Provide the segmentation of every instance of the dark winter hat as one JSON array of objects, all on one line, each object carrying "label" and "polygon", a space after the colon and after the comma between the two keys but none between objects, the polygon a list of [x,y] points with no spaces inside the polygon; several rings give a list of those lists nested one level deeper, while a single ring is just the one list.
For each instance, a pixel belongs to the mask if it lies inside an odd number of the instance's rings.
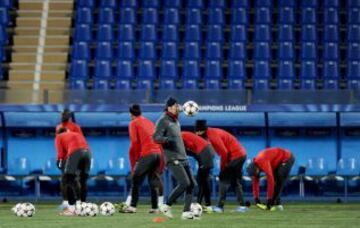
[{"label": "dark winter hat", "polygon": [[251,162],[247,167],[247,172],[250,177],[252,176],[256,176],[257,167],[256,166],[254,162]]},{"label": "dark winter hat", "polygon": [[140,105],[136,104],[134,104],[129,107],[129,111],[132,115],[137,116],[141,115],[141,110]]},{"label": "dark winter hat", "polygon": [[172,106],[177,103],[178,103],[176,99],[172,97],[170,97],[166,100],[166,104],[165,108],[171,107]]},{"label": "dark winter hat", "polygon": [[196,120],[195,127],[195,131],[206,131],[208,127],[207,126],[207,121],[205,120]]},{"label": "dark winter hat", "polygon": [[63,122],[67,122],[71,119],[72,115],[71,111],[68,109],[64,109],[62,113],[61,114],[61,121]]}]

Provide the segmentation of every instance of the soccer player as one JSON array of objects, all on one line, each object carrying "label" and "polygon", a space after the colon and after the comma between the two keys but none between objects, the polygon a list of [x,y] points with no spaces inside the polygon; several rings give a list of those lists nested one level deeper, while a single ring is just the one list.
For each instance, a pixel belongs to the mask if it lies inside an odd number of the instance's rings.
[{"label": "soccer player", "polygon": [[205,206],[206,206],[204,211],[210,212],[212,211],[211,202],[211,190],[209,178],[211,170],[213,167],[213,160],[215,152],[211,144],[201,137],[192,132],[186,131],[182,131],[181,133],[188,156],[193,156],[197,161],[199,166],[197,176],[197,180],[199,187],[198,195],[197,198],[197,202],[201,205],[203,197],[205,200]]},{"label": "soccer player", "polygon": [[213,208],[213,211],[217,213],[221,213],[224,211],[224,207],[225,203],[227,190],[232,185],[235,190],[239,204],[235,211],[238,212],[245,212],[249,210],[245,205],[242,187],[241,183],[242,177],[242,169],[243,165],[246,160],[246,152],[244,148],[233,135],[221,129],[215,128],[208,128],[206,120],[197,120],[195,127],[196,134],[201,136],[209,141],[217,153],[220,157],[220,172],[219,177],[220,181],[219,190],[219,199],[216,207]]},{"label": "soccer player", "polygon": [[75,215],[75,205],[76,201],[80,199],[82,202],[86,202],[87,192],[87,183],[88,175],[90,168],[91,158],[92,156],[88,145],[83,135],[75,132],[72,132],[65,128],[59,128],[56,133],[55,144],[57,151],[57,160],[58,168],[64,170],[64,175],[62,180],[64,188],[63,191],[67,198],[69,202],[69,207],[65,209],[61,215],[70,216]]},{"label": "soccer player", "polygon": [[[247,171],[253,182],[252,186],[253,190],[253,194],[256,205],[260,208],[266,210],[283,210],[283,206],[281,204],[280,195],[282,191],[288,177],[291,169],[294,163],[295,159],[291,152],[285,149],[275,147],[273,148],[268,148],[260,152],[247,167]],[[267,182],[267,206],[261,204],[259,197],[259,175],[262,170],[266,174]]]},{"label": "soccer player", "polygon": [[156,126],[149,120],[141,115],[141,110],[139,104],[134,104],[129,109],[130,115],[132,120],[129,125],[129,133],[131,144],[130,143],[129,155],[132,177],[131,202],[129,207],[124,207],[123,212],[126,213],[136,213],[136,208],[139,197],[139,189],[145,177],[147,176],[150,187],[152,208],[149,213],[156,213],[158,210],[158,201],[159,189],[161,184],[160,175],[161,153],[161,147],[153,141],[152,136]]},{"label": "soccer player", "polygon": [[160,206],[160,211],[170,218],[173,218],[171,207],[178,197],[180,197],[185,191],[185,201],[182,215],[182,219],[194,219],[194,216],[190,209],[190,207],[192,200],[192,193],[196,182],[192,174],[189,162],[186,153],[184,143],[182,139],[180,125],[178,119],[178,115],[180,111],[180,107],[176,99],[170,97],[166,102],[165,112],[159,119],[156,124],[156,128],[153,136],[154,142],[161,144],[164,150],[165,162],[177,182],[177,186],[173,190],[168,198],[167,203]]}]

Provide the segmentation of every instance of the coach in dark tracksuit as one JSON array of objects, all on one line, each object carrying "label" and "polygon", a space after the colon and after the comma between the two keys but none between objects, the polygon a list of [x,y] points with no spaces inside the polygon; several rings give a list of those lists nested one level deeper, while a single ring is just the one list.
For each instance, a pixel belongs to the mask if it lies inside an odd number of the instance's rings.
[{"label": "coach in dark tracksuit", "polygon": [[213,160],[215,152],[211,144],[201,137],[192,132],[186,131],[182,131],[181,133],[185,146],[188,155],[194,157],[197,161],[199,166],[197,176],[197,180],[199,187],[197,202],[201,205],[203,197],[205,200],[205,204],[207,207],[211,206],[211,190],[210,183],[209,179],[210,173],[213,167]]},{"label": "coach in dark tracksuit", "polygon": [[160,209],[166,216],[173,217],[171,213],[171,206],[176,200],[179,197],[185,192],[185,202],[182,217],[184,219],[193,219],[193,215],[190,210],[190,206],[192,201],[192,193],[196,182],[193,177],[185,149],[184,143],[181,134],[180,125],[178,119],[178,114],[180,110],[178,103],[174,98],[169,98],[166,103],[165,112],[156,123],[156,129],[153,135],[154,141],[162,145],[164,152],[166,166],[168,167],[177,182],[177,186],[173,190],[168,198],[167,203],[163,205]]},{"label": "coach in dark tracksuit", "polygon": [[[281,204],[280,195],[281,193],[294,163],[295,159],[291,152],[285,149],[279,148],[273,147],[275,148],[268,148],[260,152],[259,153],[248,166],[247,169],[248,174],[252,177],[253,183],[253,193],[256,205],[262,209],[277,210],[275,209],[284,210]],[[265,173],[267,178],[267,204],[266,206],[260,203],[259,196],[259,175],[262,170]]]}]

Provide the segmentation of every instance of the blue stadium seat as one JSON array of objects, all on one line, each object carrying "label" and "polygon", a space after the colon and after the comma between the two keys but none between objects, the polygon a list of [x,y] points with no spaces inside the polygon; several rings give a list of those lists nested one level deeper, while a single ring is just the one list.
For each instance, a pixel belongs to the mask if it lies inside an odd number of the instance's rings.
[{"label": "blue stadium seat", "polygon": [[352,9],[348,9],[348,24],[360,24],[360,8],[350,8]]},{"label": "blue stadium seat", "polygon": [[247,29],[246,25],[232,25],[231,28],[230,40],[234,42],[245,41],[247,40]]},{"label": "blue stadium seat", "polygon": [[302,79],[301,82],[301,89],[308,90],[312,90],[316,89],[316,83],[315,79]]},{"label": "blue stadium seat", "polygon": [[255,2],[255,6],[258,7],[272,7],[273,5],[273,1],[271,0],[256,0]]},{"label": "blue stadium seat", "polygon": [[[75,28],[74,41],[79,42],[83,41],[84,42],[91,42],[92,40],[92,35],[91,26],[87,24],[79,24],[75,26]],[[0,34],[1,34],[1,30],[0,29]],[[1,35],[0,36],[0,41],[1,39]]]},{"label": "blue stadium seat", "polygon": [[154,79],[156,78],[155,69],[155,65],[154,61],[148,60],[140,60],[139,62],[138,60],[138,65],[137,78],[144,79]]},{"label": "blue stadium seat", "polygon": [[[111,85],[110,86],[110,81],[108,79],[98,78],[94,78],[93,83],[93,89],[101,90],[105,90],[110,89]],[[100,171],[98,170],[97,169],[96,174]],[[92,173],[91,169],[90,171],[90,175]]]},{"label": "blue stadium seat", "polygon": [[145,24],[147,25],[142,25],[141,36],[141,40],[144,41],[157,41],[157,32],[156,27],[155,25]]},{"label": "blue stadium seat", "polygon": [[76,3],[78,8],[79,8],[82,7],[80,8],[84,7],[93,8],[95,5],[95,0],[80,0],[76,1]]},{"label": "blue stadium seat", "polygon": [[270,25],[255,25],[255,28],[254,41],[270,41],[272,40],[271,27]]},{"label": "blue stadium seat", "polygon": [[149,60],[153,60],[157,58],[157,56],[156,43],[152,42],[141,42],[140,46],[140,50],[139,57],[144,60],[146,59]]},{"label": "blue stadium seat", "polygon": [[198,8],[187,8],[186,11],[186,24],[190,25],[191,24],[200,24],[200,26],[203,22],[202,10]]},{"label": "blue stadium seat", "polygon": [[155,8],[143,8],[142,11],[142,20],[143,24],[158,24],[159,22],[158,10]]},{"label": "blue stadium seat", "polygon": [[95,63],[95,69],[94,78],[105,79],[111,79],[113,74],[112,72],[112,68],[111,61],[105,60],[97,60]]},{"label": "blue stadium seat", "polygon": [[291,25],[287,25],[287,24],[285,25],[279,25],[278,30],[279,28],[278,35],[278,41],[295,41],[294,34],[294,27]]},{"label": "blue stadium seat", "polygon": [[293,61],[279,61],[278,63],[278,67],[277,78],[286,79],[294,79],[296,78],[295,69],[295,65]]},{"label": "blue stadium seat", "polygon": [[3,25],[3,26],[7,26],[9,24],[10,20],[8,9],[4,8],[0,8],[0,26]]},{"label": "blue stadium seat", "polygon": [[301,32],[301,40],[303,41],[312,42],[316,42],[317,40],[317,32],[316,25],[302,25]]},{"label": "blue stadium seat", "polygon": [[115,19],[114,10],[110,8],[101,8],[99,9],[98,18],[98,23],[101,24],[113,24],[115,23]]},{"label": "blue stadium seat", "polygon": [[207,29],[207,41],[214,42],[223,42],[224,40],[223,27],[220,25],[209,25]]},{"label": "blue stadium seat", "polygon": [[3,44],[7,44],[9,40],[8,41],[8,36],[5,26],[1,26],[0,24],[0,45]]},{"label": "blue stadium seat", "polygon": [[316,8],[318,5],[318,0],[302,0],[301,2],[301,6],[304,7],[311,7]]},{"label": "blue stadium seat", "polygon": [[262,7],[257,7],[255,10],[255,23],[258,24],[271,24],[272,22],[272,13],[270,8],[268,8],[261,6]]},{"label": "blue stadium seat", "polygon": [[245,80],[243,79],[228,79],[227,81],[228,85],[227,88],[230,89],[244,89],[245,85]]},{"label": "blue stadium seat", "polygon": [[182,75],[182,79],[198,79],[201,77],[200,72],[200,65],[199,61],[191,60],[185,60],[187,61],[183,61],[183,68]]},{"label": "blue stadium seat", "polygon": [[316,61],[303,61],[301,62],[300,73],[300,78],[305,79],[316,79],[318,74],[317,73],[317,66]]},{"label": "blue stadium seat", "polygon": [[358,159],[351,157],[353,158],[342,158],[338,160],[336,174],[344,177],[349,176],[358,176],[360,171],[360,169],[359,164],[360,166],[359,160],[356,160]]},{"label": "blue stadium seat", "polygon": [[279,9],[279,20],[280,24],[291,24],[295,23],[295,19],[294,8],[292,7],[282,7],[280,8]]},{"label": "blue stadium seat", "polygon": [[296,5],[296,0],[280,0],[278,4],[279,4],[280,7],[295,7]]},{"label": "blue stadium seat", "polygon": [[323,82],[323,89],[328,89],[326,90],[333,89],[339,89],[339,81],[336,77],[336,79],[324,79]]},{"label": "blue stadium seat", "polygon": [[327,162],[325,158],[321,157],[316,157],[308,159],[308,161],[306,165],[306,175],[309,176],[325,176],[329,174],[329,172]]},{"label": "blue stadium seat", "polygon": [[165,0],[164,2],[164,6],[167,7],[176,8],[180,8],[182,5],[182,0]]},{"label": "blue stadium seat", "polygon": [[134,43],[132,42],[119,42],[117,54],[118,58],[122,60],[131,60],[135,59],[135,50]]},{"label": "blue stadium seat", "polygon": [[231,7],[234,8],[248,8],[249,6],[249,0],[232,0],[231,3]]},{"label": "blue stadium seat", "polygon": [[220,79],[221,79],[223,75],[221,61],[211,60],[207,60],[205,64],[205,79],[215,78]]},{"label": "blue stadium seat", "polygon": [[245,61],[240,61],[237,60],[233,61],[229,61],[228,71],[227,78],[230,79],[246,79],[247,76],[246,71]]},{"label": "blue stadium seat", "polygon": [[354,25],[350,25],[347,27],[348,33],[348,41],[355,42],[360,42],[360,25],[358,24],[352,24]]},{"label": "blue stadium seat", "polygon": [[352,89],[359,90],[360,88],[360,79],[347,79],[347,87],[348,89]]},{"label": "blue stadium seat", "polygon": [[124,79],[126,80],[121,79],[117,79],[115,82],[115,89],[122,90],[130,90],[132,88],[131,85],[131,80]]},{"label": "blue stadium seat", "polygon": [[359,61],[360,59],[360,44],[358,43],[348,43],[347,54],[348,60],[352,60]]},{"label": "blue stadium seat", "polygon": [[116,9],[117,7],[117,1],[115,0],[103,0],[101,1],[100,2],[100,7],[103,8],[111,8]]},{"label": "blue stadium seat", "polygon": [[118,38],[119,41],[135,41],[136,39],[135,34],[135,30],[134,25],[127,24],[125,25],[119,25]]},{"label": "blue stadium seat", "polygon": [[161,60],[160,71],[160,79],[177,79],[178,77],[178,73],[177,62],[173,60],[163,60],[162,62]]},{"label": "blue stadium seat", "polygon": [[301,55],[301,59],[308,60],[316,60],[317,58],[317,46],[315,42],[302,42],[301,45],[301,52],[300,50]]},{"label": "blue stadium seat", "polygon": [[338,43],[324,43],[323,46],[324,50],[323,51],[323,59],[328,60],[338,60],[339,58],[339,48]]},{"label": "blue stadium seat", "polygon": [[253,88],[257,90],[266,90],[270,88],[270,86],[269,79],[266,79],[263,78],[259,79],[254,79],[253,82]]},{"label": "blue stadium seat", "polygon": [[244,25],[248,24],[248,16],[247,9],[245,8],[232,8],[231,11],[231,24],[233,25],[244,24]]},{"label": "blue stadium seat", "polygon": [[[4,48],[2,47],[0,47],[0,62],[4,61],[6,58],[4,51]],[[2,75],[2,71],[1,74],[0,75]]]},{"label": "blue stadium seat", "polygon": [[153,88],[153,80],[151,79],[138,79],[137,82],[137,89],[144,89],[149,90]]},{"label": "blue stadium seat", "polygon": [[209,8],[226,8],[227,6],[226,2],[228,1],[224,0],[210,0],[208,4]]},{"label": "blue stadium seat", "polygon": [[138,6],[138,0],[122,0],[121,3],[121,7],[119,8],[129,7],[133,8],[137,8]]},{"label": "blue stadium seat", "polygon": [[201,50],[200,43],[198,42],[185,42],[184,45],[184,59],[193,60],[200,60],[201,58]]},{"label": "blue stadium seat", "polygon": [[133,79],[134,77],[133,66],[133,62],[130,60],[118,60],[117,63],[116,74],[116,78],[119,79]]},{"label": "blue stadium seat", "polygon": [[170,41],[174,42],[179,40],[179,36],[178,27],[177,25],[165,25],[163,26],[162,41],[166,41],[166,42]]},{"label": "blue stadium seat", "polygon": [[212,25],[218,24],[222,25],[225,24],[224,14],[224,10],[220,8],[208,8],[208,13],[207,24]]},{"label": "blue stadium seat", "polygon": [[88,65],[87,61],[83,60],[72,60],[70,68],[70,73],[69,77],[71,78],[78,79],[87,79],[89,76],[89,72]]},{"label": "blue stadium seat", "polygon": [[286,79],[278,79],[277,82],[277,89],[282,90],[290,90],[294,89],[294,79],[284,78]]},{"label": "blue stadium seat", "polygon": [[158,0],[143,0],[142,3],[142,7],[147,8],[158,8],[160,5],[160,1]]},{"label": "blue stadium seat", "polygon": [[331,7],[337,7],[341,6],[339,4],[339,0],[327,0],[323,2],[323,6],[326,8]]},{"label": "blue stadium seat", "polygon": [[347,66],[347,78],[349,79],[360,78],[360,61],[348,61]]},{"label": "blue stadium seat", "polygon": [[187,7],[190,8],[204,8],[204,4],[203,0],[187,0]]},{"label": "blue stadium seat", "polygon": [[325,25],[324,28],[324,41],[329,42],[338,42],[339,38],[339,34],[338,27],[337,25]]},{"label": "blue stadium seat", "polygon": [[198,89],[198,81],[194,79],[184,79],[186,80],[182,80],[182,88],[185,89],[194,89],[192,90]]},{"label": "blue stadium seat", "polygon": [[308,8],[302,8],[301,19],[302,24],[316,24],[317,22],[317,15],[316,8],[306,7]]},{"label": "blue stadium seat", "polygon": [[165,79],[161,80],[160,78],[159,83],[159,88],[162,89],[176,89],[176,84],[175,80],[170,79],[170,80]]},{"label": "blue stadium seat", "polygon": [[338,24],[339,22],[339,20],[338,9],[334,8],[325,8],[324,11],[324,15],[323,22],[326,24]]},{"label": "blue stadium seat", "polygon": [[178,44],[175,42],[164,42],[163,44],[162,42],[162,46],[161,55],[162,59],[167,60],[177,60],[179,58],[178,51]]},{"label": "blue stadium seat", "polygon": [[222,43],[218,42],[208,42],[206,45],[206,58],[212,60],[219,60],[223,58],[223,47]]},{"label": "blue stadium seat", "polygon": [[80,60],[84,60],[88,61],[91,59],[90,50],[88,44],[89,43],[83,42],[75,42],[72,47],[72,50],[71,55],[72,59]]},{"label": "blue stadium seat", "polygon": [[69,89],[75,90],[77,89],[82,90],[87,89],[87,85],[86,80],[83,79],[69,78]]},{"label": "blue stadium seat", "polygon": [[164,24],[180,24],[179,10],[176,8],[165,8],[164,11]]},{"label": "blue stadium seat", "polygon": [[246,60],[247,56],[247,53],[246,44],[242,42],[232,42],[230,43],[229,58],[231,60]]},{"label": "blue stadium seat", "polygon": [[198,25],[187,25],[185,28],[185,41],[202,41],[202,34],[201,27]]},{"label": "blue stadium seat", "polygon": [[221,80],[217,79],[206,79],[205,77],[204,82],[204,88],[207,89],[213,90],[220,89],[221,87]]},{"label": "blue stadium seat", "polygon": [[120,24],[137,24],[137,20],[136,9],[130,8],[121,8],[120,10],[120,14],[119,21],[120,19]]},{"label": "blue stadium seat", "polygon": [[10,161],[9,164],[7,174],[11,176],[25,176],[30,174],[31,170],[31,165],[29,159],[25,157],[18,157],[20,158],[16,158]]},{"label": "blue stadium seat", "polygon": [[92,9],[90,8],[80,8],[76,10],[76,14],[75,19],[76,24],[92,24],[93,22],[93,18]]},{"label": "blue stadium seat", "polygon": [[113,51],[112,44],[109,42],[100,42],[96,44],[95,56],[97,60],[112,60],[113,58]]},{"label": "blue stadium seat", "polygon": [[270,60],[271,58],[271,44],[267,42],[258,42],[254,43],[254,59],[259,60]]},{"label": "blue stadium seat", "polygon": [[294,43],[292,42],[280,42],[278,48],[278,59],[281,60],[292,60],[296,58],[295,51]]},{"label": "blue stadium seat", "polygon": [[261,61],[254,61],[254,73],[253,77],[256,79],[271,79],[272,75],[271,73],[271,69],[269,61],[263,61],[259,60]]},{"label": "blue stadium seat", "polygon": [[114,38],[113,31],[113,26],[109,24],[101,24],[98,26],[97,35],[97,41],[107,41],[112,42]]},{"label": "blue stadium seat", "polygon": [[360,1],[358,0],[348,0],[347,2],[347,6],[348,8],[352,8],[355,7],[360,8]]}]

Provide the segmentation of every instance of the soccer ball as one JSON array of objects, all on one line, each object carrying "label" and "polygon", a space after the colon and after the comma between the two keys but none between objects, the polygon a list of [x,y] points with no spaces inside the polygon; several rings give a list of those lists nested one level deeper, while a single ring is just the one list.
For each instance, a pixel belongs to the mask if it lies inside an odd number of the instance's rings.
[{"label": "soccer ball", "polygon": [[80,202],[82,203],[77,203],[75,207],[75,211],[76,215],[81,216],[86,216],[85,212],[86,206],[87,208],[87,203],[85,202]]},{"label": "soccer ball", "polygon": [[198,203],[192,203],[190,208],[191,210],[191,211],[195,217],[201,217],[202,215],[203,210],[201,205]]},{"label": "soccer ball", "polygon": [[105,202],[100,205],[100,214],[106,216],[112,216],[115,212],[115,208],[113,204],[109,202]]},{"label": "soccer ball", "polygon": [[99,212],[98,206],[96,204],[92,203],[87,203],[85,208],[84,211],[85,216],[89,216],[92,217],[96,216]]},{"label": "soccer ball", "polygon": [[199,107],[197,103],[193,101],[186,101],[188,102],[184,103],[183,107],[183,111],[186,116],[194,116],[198,113],[199,109]]},{"label": "soccer ball", "polygon": [[12,209],[12,210],[16,216],[21,217],[32,217],[35,213],[35,208],[33,204],[27,202],[25,203],[19,203],[15,205]]}]

